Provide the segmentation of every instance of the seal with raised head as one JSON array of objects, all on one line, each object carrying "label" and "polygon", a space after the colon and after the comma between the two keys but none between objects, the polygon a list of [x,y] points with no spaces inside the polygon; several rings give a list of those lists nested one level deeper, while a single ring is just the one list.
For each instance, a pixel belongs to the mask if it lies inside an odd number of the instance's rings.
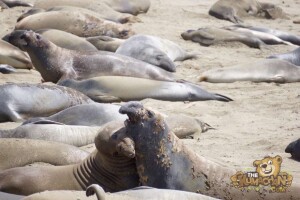
[{"label": "seal with raised head", "polygon": [[300,137],[299,139],[292,142],[286,147],[285,151],[286,153],[290,153],[293,159],[298,160],[296,161],[300,161]]},{"label": "seal with raised head", "polygon": [[197,42],[204,46],[208,46],[224,42],[240,42],[250,47],[255,48],[263,48],[265,44],[263,41],[253,35],[247,34],[237,33],[232,31],[219,28],[216,28],[213,27],[209,28],[201,28],[197,30],[189,30],[185,32],[182,33],[181,36],[184,40],[190,40],[194,42]]},{"label": "seal with raised head", "polygon": [[243,64],[231,67],[226,67],[218,69],[213,69],[203,73],[198,80],[203,81],[214,83],[230,83],[238,81],[266,82],[284,83],[295,82],[300,82],[300,66],[297,66],[289,62],[284,60],[272,59],[266,59],[253,63]]},{"label": "seal with raised head", "polygon": [[[69,10],[65,11],[59,11],[41,12],[27,17],[18,22],[15,27],[16,30],[34,30],[34,31],[42,29],[56,29],[68,32],[81,37],[86,37],[97,36],[101,35],[114,37],[119,38],[127,38],[134,34],[130,27],[126,25],[120,24],[107,20],[101,18],[88,13],[89,12],[81,12]],[[71,27],[70,24],[74,24]]]},{"label": "seal with raised head", "polygon": [[89,153],[78,148],[73,146],[59,143],[46,141],[27,139],[22,139],[6,138],[8,139],[1,138],[0,141],[1,150],[0,157],[0,171],[16,167],[20,167],[37,162],[41,162],[50,164],[55,165],[64,165],[75,164],[80,162],[84,160],[89,154]]},{"label": "seal with raised head", "polygon": [[[85,79],[98,76],[108,76],[108,75],[137,77],[160,80],[173,81],[173,74],[157,67],[133,58],[109,52],[100,51],[94,52],[90,52],[74,51],[62,48],[57,46],[39,34],[32,31],[24,31],[24,35],[10,36],[10,42],[22,49],[22,50],[27,51],[33,63],[34,67],[38,70],[45,81],[50,81],[55,83],[60,80],[69,79]],[[43,58],[47,56],[47,60]]]},{"label": "seal with raised head", "polygon": [[92,184],[99,184],[107,192],[115,192],[132,188],[138,186],[139,181],[133,157],[134,153],[133,145],[132,141],[127,138],[120,138],[123,134],[117,133],[127,131],[122,126],[123,122],[111,122],[104,127],[100,134],[95,139],[96,150],[92,153],[82,162],[74,165],[58,166],[30,167],[22,167],[5,170],[0,173],[0,191],[16,194],[27,195],[48,190],[84,190]]},{"label": "seal with raised head", "polygon": [[185,81],[177,82],[161,81],[138,78],[133,77],[117,76],[102,76],[79,81],[73,80],[72,79],[61,81],[59,85],[72,88],[79,91],[88,96],[95,101],[103,103],[116,102],[137,100],[141,100],[149,98],[160,100],[173,101],[196,101],[215,100],[227,102],[233,100],[225,96],[215,93],[211,93],[201,88],[199,85]]},{"label": "seal with raised head", "polygon": [[298,47],[298,48],[290,52],[289,52],[282,54],[278,54],[269,56],[268,58],[276,59],[285,60],[291,63],[300,67],[300,47]]},{"label": "seal with raised head", "polygon": [[196,55],[188,53],[178,45],[172,41],[153,36],[147,35],[134,35],[128,39],[123,43],[122,43],[116,51],[117,54],[120,54],[135,58],[159,67],[171,72],[175,72],[176,70],[175,63],[174,65],[173,61],[181,61],[192,58],[196,57]]},{"label": "seal with raised head", "polygon": [[60,86],[55,85],[35,84],[6,84],[0,86],[0,122],[9,121],[21,121],[28,118],[33,117],[37,117],[48,116],[69,107],[81,104],[94,103],[91,99],[77,91],[72,89]]},{"label": "seal with raised head", "polygon": [[16,47],[5,41],[1,40],[0,41],[0,64],[6,64],[15,68],[24,69],[30,69],[32,68],[32,64],[30,58],[22,51]]},{"label": "seal with raised head", "polygon": [[125,122],[126,126],[126,130],[125,134],[128,136],[128,140],[133,140],[134,144],[136,167],[142,185],[159,188],[180,190],[200,193],[206,195],[222,199],[288,199],[299,198],[299,192],[300,187],[299,183],[293,183],[285,193],[271,193],[265,190],[258,192],[254,190],[243,191],[234,187],[231,183],[230,177],[238,172],[234,169],[227,168],[219,164],[213,162],[197,154],[182,143],[169,129],[163,117],[143,107],[142,103],[136,102],[129,102],[121,106],[120,113],[127,115],[129,119]]}]

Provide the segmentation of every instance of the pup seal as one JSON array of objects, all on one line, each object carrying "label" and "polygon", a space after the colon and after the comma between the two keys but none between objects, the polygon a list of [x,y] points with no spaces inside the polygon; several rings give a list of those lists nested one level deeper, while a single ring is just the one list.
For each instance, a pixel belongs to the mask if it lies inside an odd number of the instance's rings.
[{"label": "pup seal", "polygon": [[138,78],[133,77],[117,76],[102,76],[79,81],[73,80],[72,79],[61,81],[59,85],[72,88],[83,93],[89,97],[94,101],[103,103],[116,102],[137,100],[141,100],[149,98],[160,100],[173,101],[196,101],[215,100],[228,102],[233,100],[223,95],[208,92],[200,87],[201,86],[185,81],[177,82],[161,81]]},{"label": "pup seal", "polygon": [[[55,83],[61,80],[68,79],[85,79],[98,76],[116,75],[123,76],[131,76],[151,79],[160,80],[173,81],[173,75],[166,71],[157,67],[129,57],[109,52],[83,52],[64,49],[57,46],[39,34],[32,31],[24,31],[24,35],[10,36],[10,42],[17,46],[23,50],[27,51],[30,56],[34,66],[38,70],[45,81],[50,81]],[[47,57],[47,60],[42,58]]]},{"label": "pup seal", "polygon": [[44,116],[48,116],[66,108],[80,104],[90,103],[94,103],[91,99],[77,91],[67,88],[59,86],[54,85],[36,84],[6,84],[0,86],[0,122],[11,121],[21,121],[28,118],[33,117]]},{"label": "pup seal", "polygon": [[157,37],[148,35],[134,35],[128,39],[123,43],[122,43],[116,51],[117,54],[120,54],[135,58],[159,67],[171,72],[175,72],[176,70],[175,63],[174,65],[173,61],[181,61],[195,57],[195,54],[189,54],[178,45],[171,41]]},{"label": "pup seal", "polygon": [[268,58],[272,58],[276,59],[285,60],[295,65],[300,66],[300,47],[298,47],[298,48],[290,52],[282,54],[278,54],[269,56]]},{"label": "pup seal", "polygon": [[239,65],[232,67],[217,69],[213,69],[203,73],[200,77],[199,81],[203,81],[215,83],[231,83],[237,81],[267,82],[285,83],[294,82],[300,82],[300,67],[293,64],[289,62],[284,60],[272,59],[267,59],[255,63],[251,63],[247,64]]},{"label": "pup seal", "polygon": [[285,151],[286,153],[290,153],[293,159],[298,160],[296,161],[300,161],[300,139],[299,139],[295,141],[290,143],[286,148]]},{"label": "pup seal", "polygon": [[272,193],[264,190],[259,192],[252,190],[243,191],[236,188],[231,184],[230,177],[236,174],[237,170],[226,168],[203,157],[198,155],[182,143],[169,129],[163,118],[159,115],[145,108],[139,102],[129,102],[121,106],[120,113],[127,114],[129,119],[125,122],[127,131],[124,133],[128,136],[128,140],[133,140],[134,144],[136,167],[142,185],[146,186],[195,192],[221,199],[278,199],[282,198],[289,199],[298,198],[300,186],[299,183],[292,184],[286,193]]}]

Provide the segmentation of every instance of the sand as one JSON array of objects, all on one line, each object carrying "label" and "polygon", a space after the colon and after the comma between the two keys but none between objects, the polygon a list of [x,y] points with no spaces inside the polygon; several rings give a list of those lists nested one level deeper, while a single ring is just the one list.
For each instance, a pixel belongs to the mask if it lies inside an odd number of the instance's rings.
[{"label": "sand", "polygon": [[[216,84],[200,82],[202,86],[209,91],[219,93],[235,100],[228,103],[214,101],[198,102],[175,102],[159,101],[148,99],[142,101],[145,105],[166,113],[182,113],[192,116],[196,116],[217,129],[199,135],[194,139],[190,139],[183,141],[193,148],[198,154],[219,162],[227,166],[248,170],[254,169],[252,164],[254,160],[259,160],[268,155],[273,156],[279,155],[283,157],[282,170],[290,172],[294,178],[294,182],[300,182],[300,163],[291,159],[289,154],[283,151],[290,142],[300,138],[300,83],[294,83],[284,84],[240,82],[225,84]],[[197,82],[199,75],[206,70],[222,67],[228,67],[242,63],[253,63],[275,53],[283,53],[294,49],[295,47],[283,45],[270,46],[270,49],[259,50],[237,43],[230,43],[207,47],[200,46],[199,44],[181,39],[180,34],[187,30],[213,26],[218,27],[231,24],[230,22],[219,20],[208,15],[209,8],[216,1],[206,0],[151,0],[152,4],[148,13],[139,15],[142,23],[132,24],[133,28],[137,33],[153,35],[174,41],[189,51],[199,53],[199,58],[182,62],[176,62],[177,68],[176,76],[193,82]],[[299,19],[300,0],[267,0],[267,2],[273,3],[281,7],[289,15],[290,19],[282,19],[270,20],[255,18],[244,19],[247,24],[272,28],[300,35],[300,25],[292,23],[294,19]],[[26,8],[14,8],[0,12],[0,36],[10,32],[13,28],[17,18]],[[40,75],[35,71],[20,70],[19,74],[5,75],[0,74],[0,83],[11,82],[19,82],[38,83],[41,79]],[[16,127],[16,123],[1,123],[0,128]]]}]

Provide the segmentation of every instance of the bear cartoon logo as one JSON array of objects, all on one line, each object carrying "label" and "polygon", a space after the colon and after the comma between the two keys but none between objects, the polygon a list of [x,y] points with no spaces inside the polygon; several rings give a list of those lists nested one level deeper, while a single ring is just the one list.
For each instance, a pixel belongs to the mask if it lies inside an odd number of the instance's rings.
[{"label": "bear cartoon logo", "polygon": [[253,166],[256,167],[256,172],[262,177],[274,176],[275,179],[278,175],[279,175],[281,167],[282,159],[282,157],[278,155],[274,157],[265,157],[264,159],[260,160],[256,160],[253,162]]}]

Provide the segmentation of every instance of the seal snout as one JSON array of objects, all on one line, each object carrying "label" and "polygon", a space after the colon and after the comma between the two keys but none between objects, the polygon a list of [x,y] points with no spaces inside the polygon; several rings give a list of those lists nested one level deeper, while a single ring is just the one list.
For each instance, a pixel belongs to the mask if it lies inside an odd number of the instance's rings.
[{"label": "seal snout", "polygon": [[130,122],[132,122],[136,121],[135,119],[138,114],[139,110],[143,109],[143,105],[141,103],[137,102],[128,102],[121,106],[120,110],[119,108],[119,113],[123,114],[127,114],[129,118]]}]

